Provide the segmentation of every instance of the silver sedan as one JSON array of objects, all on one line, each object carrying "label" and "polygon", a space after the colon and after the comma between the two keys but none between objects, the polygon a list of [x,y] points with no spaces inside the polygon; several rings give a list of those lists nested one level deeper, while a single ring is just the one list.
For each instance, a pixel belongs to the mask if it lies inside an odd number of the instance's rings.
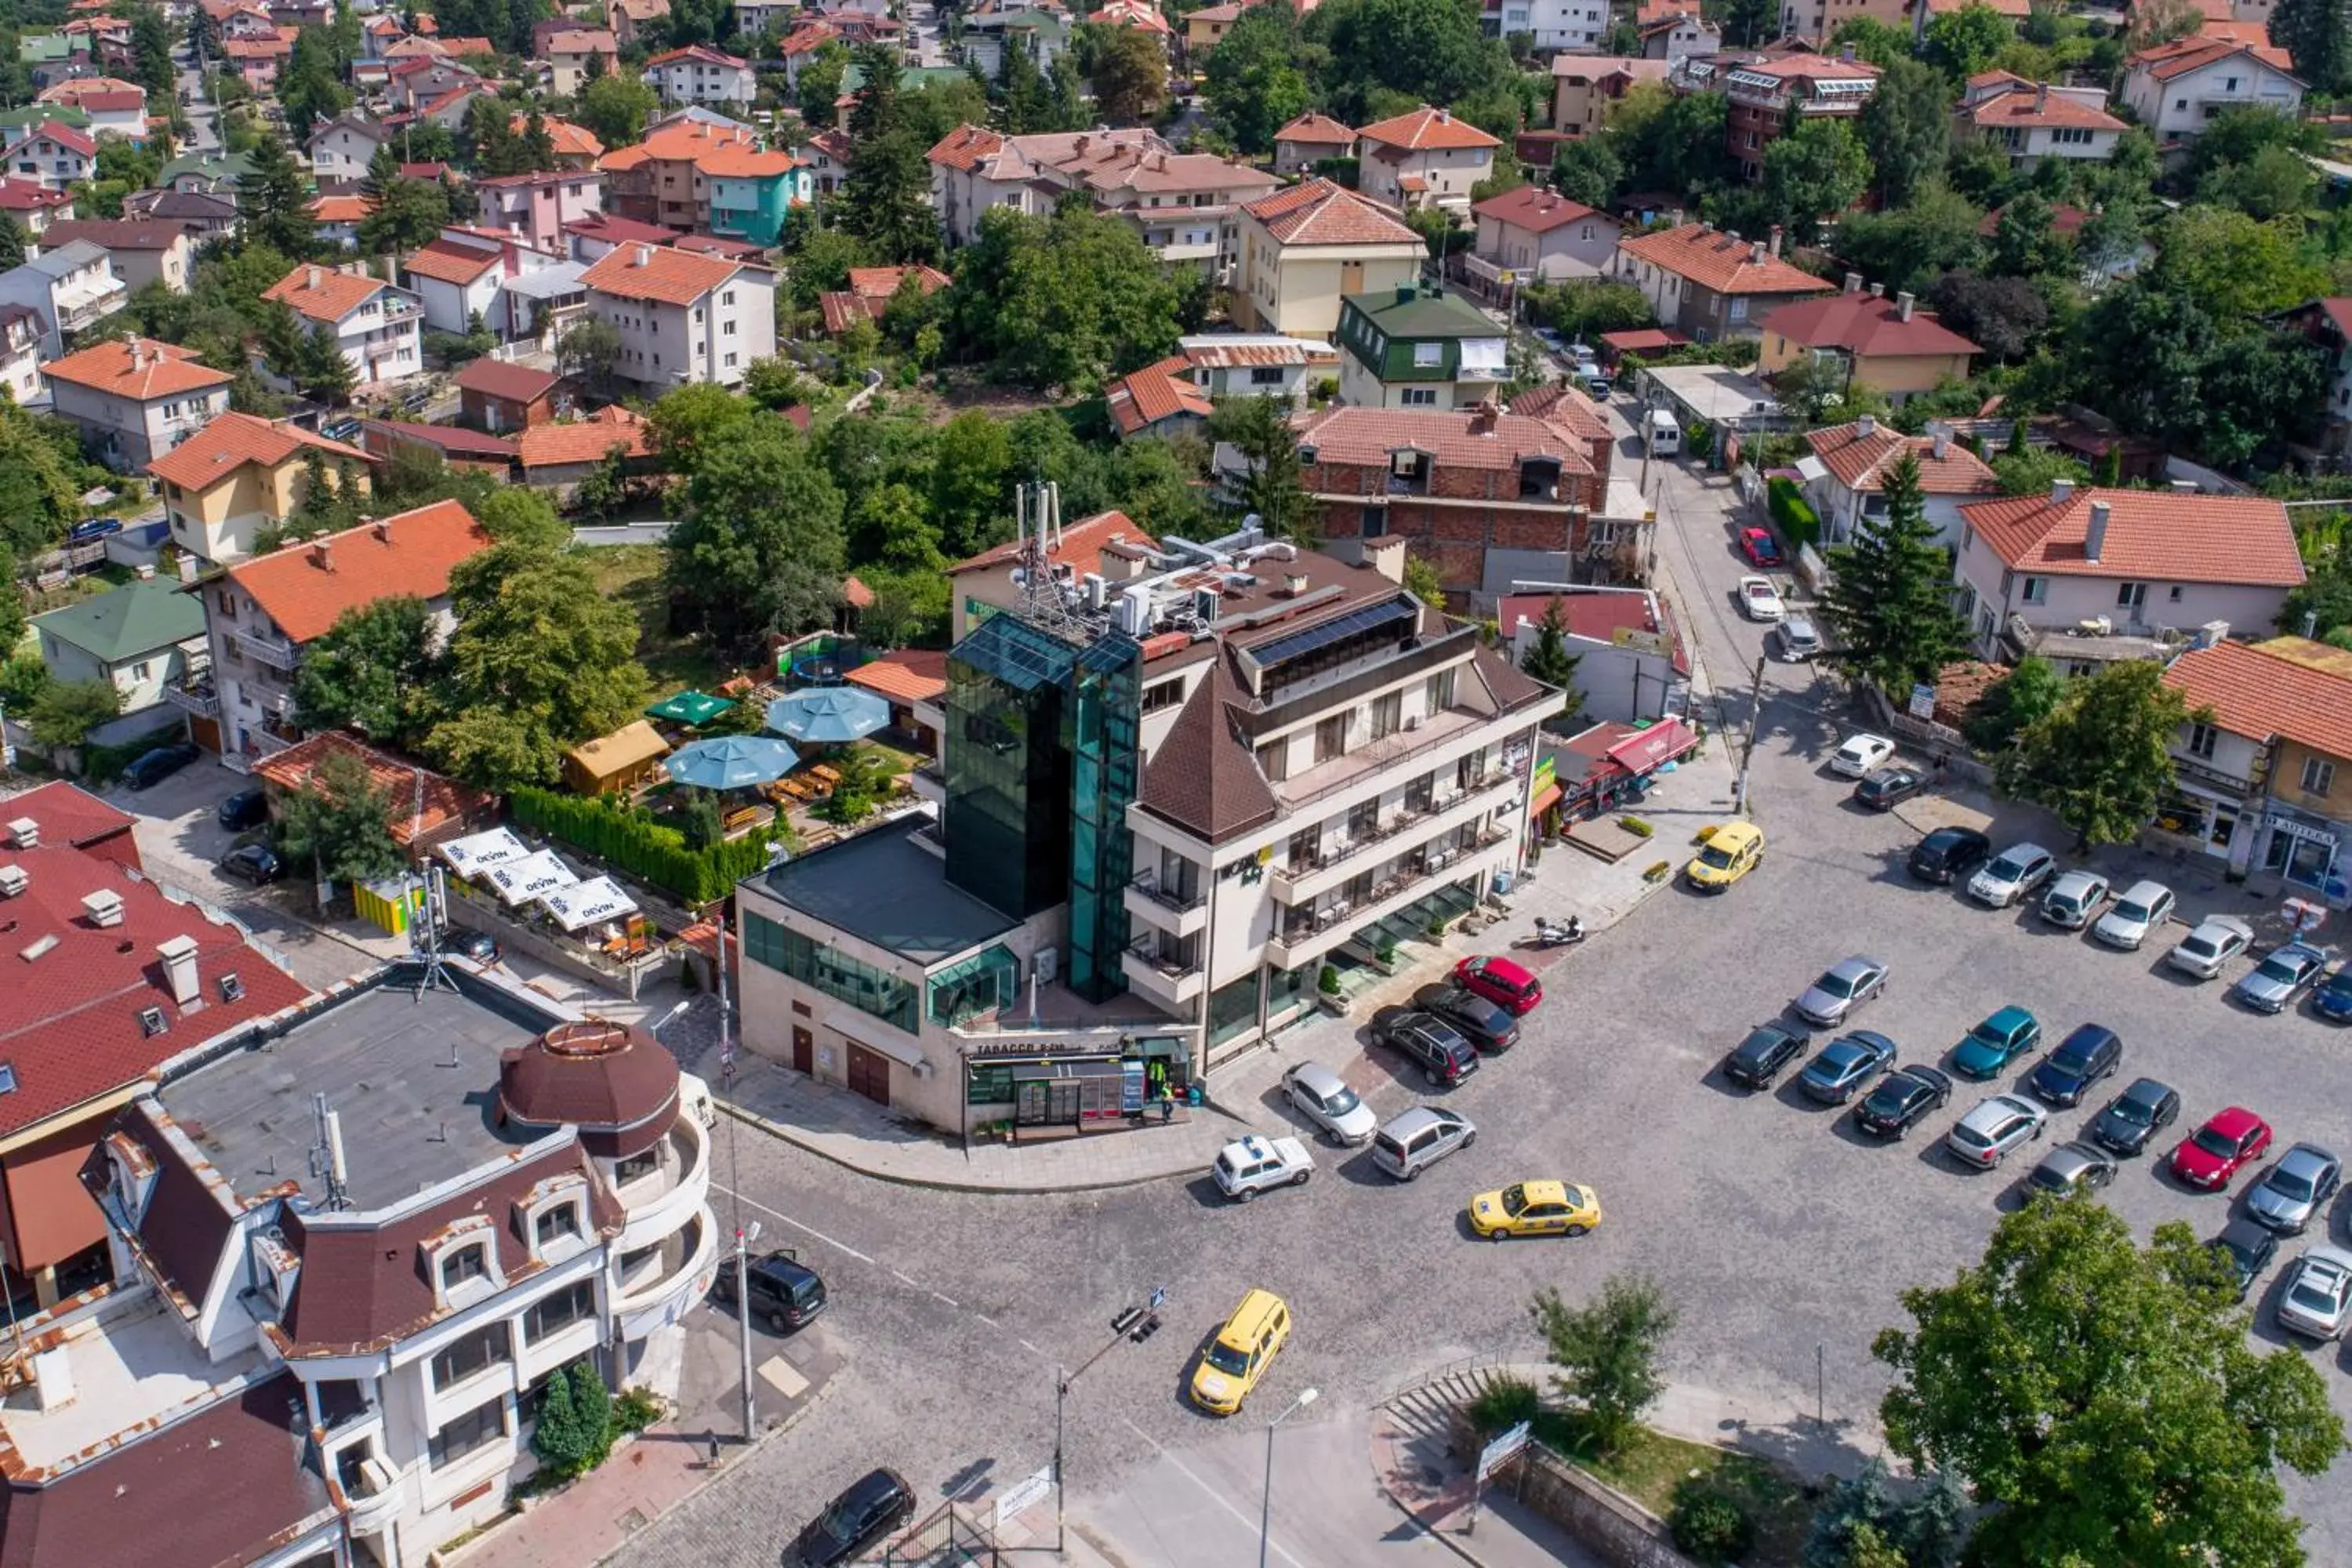
[{"label": "silver sedan", "polygon": [[2247,1215],[2271,1229],[2292,1234],[2303,1232],[2315,1216],[2323,1213],[2341,1184],[2342,1164],[2332,1152],[2315,1144],[2298,1143],[2290,1148],[2246,1194]]},{"label": "silver sedan", "polygon": [[2276,1315],[2280,1328],[2314,1340],[2333,1341],[2343,1333],[2348,1315],[2352,1315],[2352,1254],[2330,1245],[2313,1247],[2298,1258],[2277,1301]]},{"label": "silver sedan", "polygon": [[1826,1027],[1842,1024],[1853,1010],[1882,991],[1888,973],[1885,962],[1857,954],[1832,966],[1795,1000],[1795,1010],[1808,1020]]}]

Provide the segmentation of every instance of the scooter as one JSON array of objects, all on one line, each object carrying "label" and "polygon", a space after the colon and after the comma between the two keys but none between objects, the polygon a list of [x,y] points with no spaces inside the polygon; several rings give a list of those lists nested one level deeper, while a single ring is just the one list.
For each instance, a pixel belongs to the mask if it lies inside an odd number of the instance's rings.
[{"label": "scooter", "polygon": [[1513,944],[1517,947],[1542,949],[1575,944],[1581,942],[1587,935],[1580,917],[1572,916],[1564,923],[1538,917],[1534,936],[1520,939]]}]

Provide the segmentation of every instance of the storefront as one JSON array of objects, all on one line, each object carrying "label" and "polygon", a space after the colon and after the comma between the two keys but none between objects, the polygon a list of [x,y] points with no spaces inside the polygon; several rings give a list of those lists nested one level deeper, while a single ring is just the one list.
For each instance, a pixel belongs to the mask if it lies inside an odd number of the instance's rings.
[{"label": "storefront", "polygon": [[2347,884],[2339,869],[2341,846],[2336,824],[2274,806],[2262,819],[2267,833],[2262,850],[2261,869],[2291,885],[2321,893],[2330,904],[2341,907],[2347,900]]},{"label": "storefront", "polygon": [[2245,808],[2242,799],[2224,796],[2183,780],[2159,802],[2151,825],[2155,830],[2183,841],[2202,854],[2229,862],[2234,870],[2244,870],[2244,844],[2238,831]]},{"label": "storefront", "polygon": [[1032,1042],[970,1047],[965,1056],[965,1125],[975,1133],[999,1122],[1009,1124],[1016,1140],[1026,1130],[1071,1129],[1082,1131],[1105,1131],[1153,1120],[1162,1100],[1173,1105],[1195,1103],[1188,1043],[1182,1036],[1127,1037],[1109,1044],[1070,1047]]}]

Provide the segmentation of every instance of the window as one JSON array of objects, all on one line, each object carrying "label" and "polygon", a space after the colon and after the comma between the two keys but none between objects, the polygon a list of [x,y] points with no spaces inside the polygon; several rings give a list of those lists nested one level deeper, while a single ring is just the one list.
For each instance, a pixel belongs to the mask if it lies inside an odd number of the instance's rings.
[{"label": "window", "polygon": [[1425,342],[1413,344],[1413,363],[1416,368],[1426,368],[1442,366],[1444,358],[1444,344],[1439,342]]},{"label": "window", "polygon": [[2178,605],[2183,601],[2185,595],[2185,586],[2181,584],[2174,584],[2169,586],[2168,594],[2168,602]]},{"label": "window", "polygon": [[2307,795],[2325,797],[2331,793],[2334,767],[2334,763],[2316,757],[2307,757],[2305,761],[2301,777],[2301,789]]},{"label": "window", "polygon": [[1285,369],[1279,366],[1266,367],[1252,367],[1250,377],[1251,384],[1255,386],[1279,386],[1286,376]]},{"label": "window", "polygon": [[539,1212],[534,1219],[534,1231],[537,1242],[542,1248],[562,1237],[580,1237],[581,1231],[578,1205],[574,1202],[566,1202],[551,1205]]},{"label": "window", "polygon": [[1402,727],[1402,692],[1391,692],[1374,699],[1370,705],[1372,739],[1378,741],[1397,732]]},{"label": "window", "polygon": [[720,302],[723,306],[732,306],[735,302],[735,293],[731,289],[722,292]]},{"label": "window", "polygon": [[1454,700],[1455,670],[1448,668],[1430,677],[1426,683],[1424,710],[1431,714],[1440,713],[1451,708]]},{"label": "window", "polygon": [[1437,393],[1434,387],[1405,387],[1401,392],[1401,406],[1433,406],[1437,401]]},{"label": "window", "polygon": [[1261,770],[1267,780],[1277,783],[1286,780],[1288,743],[1286,740],[1279,740],[1261,746],[1255,754]]},{"label": "window", "polygon": [[2021,597],[2022,603],[2030,605],[2045,604],[2048,585],[2046,578],[2030,576],[2023,579]]},{"label": "window", "polygon": [[2144,583],[2122,583],[2119,586],[2116,603],[2118,608],[2136,612],[2145,605],[2147,586]]},{"label": "window", "polygon": [[435,1355],[430,1365],[435,1391],[444,1391],[492,1366],[509,1360],[508,1329],[504,1322],[488,1324],[446,1346]]},{"label": "window", "polygon": [[502,1399],[495,1399],[452,1420],[435,1433],[429,1442],[428,1457],[433,1468],[442,1468],[506,1436]]},{"label": "window", "polygon": [[1349,715],[1342,713],[1325,718],[1318,721],[1314,733],[1314,761],[1318,763],[1335,759],[1344,752]]},{"label": "window", "polygon": [[583,1279],[565,1289],[539,1299],[527,1310],[524,1320],[526,1340],[533,1345],[572,1324],[592,1319],[594,1313],[594,1288],[592,1280]]},{"label": "window", "polygon": [[2192,722],[2186,748],[2190,754],[2200,759],[2210,760],[2214,754],[2218,739],[2218,732],[2215,728],[2201,722]]},{"label": "window", "polygon": [[1140,695],[1140,711],[1147,713],[1177,706],[1182,701],[1183,680],[1181,676],[1154,683],[1144,688]]},{"label": "window", "polygon": [[736,334],[738,323],[732,318],[722,323],[722,336],[731,336]]},{"label": "window", "polygon": [[658,1167],[658,1148],[625,1157],[616,1161],[614,1179],[616,1186],[624,1186],[639,1178],[651,1173]]},{"label": "window", "polygon": [[479,1242],[458,1248],[444,1256],[439,1266],[440,1278],[445,1292],[468,1280],[487,1278],[486,1247]]}]

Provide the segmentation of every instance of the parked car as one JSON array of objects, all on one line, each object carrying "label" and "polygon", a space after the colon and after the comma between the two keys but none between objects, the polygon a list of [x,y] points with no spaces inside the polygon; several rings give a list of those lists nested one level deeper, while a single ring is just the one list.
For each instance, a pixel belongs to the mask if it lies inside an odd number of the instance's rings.
[{"label": "parked car", "polygon": [[257,843],[236,847],[220,858],[216,867],[223,875],[258,888],[278,880],[284,875],[284,867],[279,857],[267,845]]},{"label": "parked car", "polygon": [[1317,1062],[1302,1062],[1289,1068],[1283,1077],[1284,1090],[1294,1107],[1337,1142],[1349,1147],[1370,1140],[1377,1127],[1377,1118],[1358,1094],[1331,1069]]},{"label": "parked car", "polygon": [[2133,884],[2094,925],[2092,936],[2107,945],[2136,952],[2151,933],[2160,929],[2171,917],[2175,900],[2171,890],[2159,882],[2145,879]]},{"label": "parked car", "polygon": [[1539,981],[1530,972],[1507,958],[1494,956],[1475,956],[1459,961],[1452,976],[1457,984],[1500,1005],[1517,1017],[1523,1017],[1541,1003],[1544,994]]},{"label": "parked car", "polygon": [[1947,1139],[1947,1146],[1965,1163],[1981,1169],[1997,1168],[2013,1148],[2042,1136],[2048,1114],[2039,1106],[2016,1096],[2000,1094],[1983,1100],[1959,1121]]},{"label": "parked car", "polygon": [[1377,1132],[1371,1146],[1371,1163],[1397,1180],[1411,1182],[1431,1164],[1474,1143],[1475,1126],[1461,1113],[1442,1107],[1420,1106],[1402,1111]]},{"label": "parked car", "polygon": [[2274,1258],[2278,1244],[2276,1234],[2245,1218],[2231,1220],[2219,1236],[2206,1245],[2221,1259],[2233,1284],[2235,1300],[2243,1300]]},{"label": "parked car", "polygon": [[2169,1163],[2174,1175],[2189,1186],[2210,1191],[2223,1190],[2239,1171],[2263,1155],[2272,1142],[2273,1130],[2258,1115],[2243,1108],[2232,1106],[2214,1115],[2173,1150]]},{"label": "parked car", "polygon": [[1239,1203],[1252,1202],[1261,1192],[1272,1187],[1302,1185],[1312,1176],[1313,1160],[1303,1141],[1291,1137],[1269,1138],[1253,1133],[1224,1146],[1212,1167],[1213,1179],[1225,1195]]},{"label": "parked car", "polygon": [[2352,1023],[2352,960],[2338,966],[2326,976],[2312,994],[2311,1009],[2315,1016],[2328,1022],[2338,1024]]},{"label": "parked car", "polygon": [[1520,1037],[1518,1023],[1507,1010],[1483,996],[1447,982],[1422,986],[1414,994],[1413,1005],[1444,1019],[1482,1052],[1495,1053],[1508,1049]]},{"label": "parked car", "polygon": [[1827,1028],[1842,1024],[1852,1010],[1882,993],[1888,969],[1883,962],[1863,955],[1853,955],[1824,972],[1794,1003],[1795,1011],[1809,1021]]},{"label": "parked car", "polygon": [[1474,1234],[1496,1242],[1514,1237],[1552,1235],[1575,1237],[1586,1234],[1601,1221],[1601,1209],[1592,1188],[1554,1180],[1524,1181],[1473,1198],[1466,1212]]},{"label": "parked car", "polygon": [[2078,1025],[2028,1076],[2023,1087],[2052,1106],[2072,1109],[2101,1080],[2118,1070],[2123,1045],[2116,1032],[2097,1024]]},{"label": "parked car", "polygon": [[2298,1235],[2306,1229],[2314,1218],[2322,1215],[2342,1184],[2343,1163],[2330,1151],[2318,1145],[2298,1142],[2276,1162],[2246,1194],[2245,1215],[2273,1230]]},{"label": "parked car", "polygon": [[200,748],[192,743],[181,742],[155,748],[141,754],[125,767],[122,777],[129,788],[134,791],[144,790],[195,761],[201,754]]},{"label": "parked car", "polygon": [[2095,872],[2071,869],[2055,879],[2041,902],[2041,912],[2046,921],[2063,929],[2080,931],[2098,917],[2109,896],[2110,884],[2107,879]]},{"label": "parked car", "polygon": [[1858,779],[1864,777],[1894,754],[1895,748],[1894,741],[1874,733],[1864,732],[1849,737],[1832,756],[1829,764],[1832,772]]},{"label": "parked car", "polygon": [[1689,887],[1702,892],[1723,892],[1759,864],[1765,845],[1762,830],[1748,821],[1735,821],[1716,826],[1710,830],[1697,854],[1685,865],[1685,873]]},{"label": "parked car", "polygon": [[2306,943],[2290,942],[2275,948],[2234,984],[2230,994],[2248,1008],[2266,1014],[2278,1014],[2293,1005],[2302,993],[2315,984],[2326,967],[2326,955]]},{"label": "parked car", "polygon": [[223,828],[232,831],[241,831],[261,826],[268,820],[267,790],[255,787],[238,791],[224,798],[216,808],[216,820]]},{"label": "parked car", "polygon": [[1786,614],[1776,630],[1782,658],[1790,663],[1809,661],[1822,652],[1823,647],[1818,629],[1811,616],[1803,614]]},{"label": "parked car", "polygon": [[1760,527],[1751,526],[1741,529],[1738,537],[1738,544],[1742,553],[1751,564],[1766,569],[1781,564],[1781,554],[1776,540],[1769,531]]},{"label": "parked car", "polygon": [[463,928],[456,928],[447,932],[444,940],[444,951],[485,965],[497,964],[502,956],[502,950],[495,938],[486,931]]},{"label": "parked car", "polygon": [[2012,906],[2048,879],[2055,868],[2054,856],[2036,844],[2026,842],[2012,846],[1983,866],[1968,883],[1968,896],[1991,908],[2001,909]]},{"label": "parked car", "polygon": [[2088,1128],[2088,1137],[2118,1155],[2132,1156],[2141,1152],[2154,1137],[2177,1119],[2181,1106],[2178,1092],[2158,1079],[2138,1078],[2106,1105]]},{"label": "parked car", "polygon": [[1971,873],[1991,857],[1992,849],[1989,837],[1979,830],[1958,826],[1942,826],[1930,831],[1912,851],[1906,863],[1913,876],[1932,883],[1949,885]]},{"label": "parked car", "polygon": [[1475,1048],[1457,1031],[1433,1014],[1402,1006],[1379,1009],[1371,1021],[1371,1033],[1377,1041],[1401,1052],[1419,1066],[1425,1082],[1432,1088],[1453,1087],[1477,1069],[1479,1062]]},{"label": "parked car", "polygon": [[124,525],[120,519],[113,517],[93,517],[78,522],[69,530],[67,543],[69,547],[91,543],[121,531]]},{"label": "parked car", "polygon": [[1895,1065],[1897,1047],[1885,1035],[1867,1030],[1850,1033],[1832,1040],[1800,1075],[1799,1085],[1809,1098],[1826,1104],[1843,1104]]},{"label": "parked car", "polygon": [[2037,1018],[2022,1007],[2006,1005],[1973,1026],[1968,1035],[1955,1046],[1951,1057],[1952,1068],[1962,1076],[1981,1080],[1996,1077],[2016,1058],[2032,1053],[2041,1046],[2042,1029]]},{"label": "parked car", "polygon": [[2326,1342],[2342,1336],[2348,1314],[2352,1314],[2352,1252],[2324,1244],[2311,1248],[2298,1258],[2288,1275],[2275,1311],[2280,1328],[2288,1331]]},{"label": "parked car", "polygon": [[1744,616],[1752,622],[1771,623],[1781,620],[1786,610],[1777,589],[1768,578],[1753,574],[1741,576],[1737,583],[1738,598]]},{"label": "parked car", "polygon": [[1853,789],[1853,799],[1866,809],[1886,810],[1919,794],[1926,786],[1925,776],[1916,770],[1900,766],[1882,769],[1861,780]]},{"label": "parked car", "polygon": [[1880,1137],[1901,1138],[1912,1125],[1948,1104],[1953,1086],[1949,1078],[1935,1068],[1919,1064],[1906,1065],[1881,1079],[1869,1096],[1857,1106],[1854,1118],[1858,1130]]},{"label": "parked car", "polygon": [[[747,1261],[745,1271],[751,1316],[764,1322],[778,1334],[797,1331],[823,1312],[829,1302],[825,1283],[814,1271],[800,1264],[793,1248],[778,1248]],[[723,1259],[714,1279],[713,1297],[719,1304],[732,1310],[738,1300],[736,1272],[732,1258]]]},{"label": "parked car", "polygon": [[894,1470],[886,1468],[875,1469],[838,1495],[824,1511],[800,1532],[785,1556],[793,1568],[838,1568],[856,1560],[913,1514],[917,1500],[911,1487]]},{"label": "parked car", "polygon": [[2245,950],[2252,940],[2252,931],[2246,921],[2231,916],[2210,916],[2195,927],[2167,954],[2166,963],[2171,968],[2200,979],[2213,979],[2227,963]]},{"label": "parked car", "polygon": [[2026,1179],[2028,1194],[2043,1194],[2063,1200],[2100,1189],[2112,1182],[2117,1168],[2114,1158],[2086,1142],[2070,1142],[2051,1149]]},{"label": "parked car", "polygon": [[1811,1047],[1811,1037],[1774,1022],[1757,1026],[1724,1061],[1722,1068],[1726,1079],[1755,1090],[1769,1090],[1782,1069]]}]

